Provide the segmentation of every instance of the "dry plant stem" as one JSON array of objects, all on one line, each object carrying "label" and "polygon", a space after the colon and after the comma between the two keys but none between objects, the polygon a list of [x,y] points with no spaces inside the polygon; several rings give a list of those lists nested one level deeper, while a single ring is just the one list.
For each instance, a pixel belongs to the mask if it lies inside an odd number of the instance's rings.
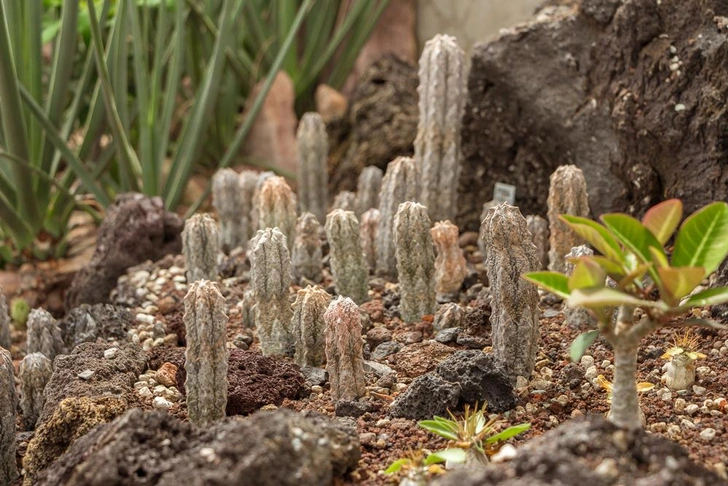
[{"label": "dry plant stem", "polygon": [[10,352],[0,347],[0,485],[10,485],[18,476],[16,462],[15,431],[16,427],[15,422],[18,399],[16,393],[14,377],[14,367]]}]

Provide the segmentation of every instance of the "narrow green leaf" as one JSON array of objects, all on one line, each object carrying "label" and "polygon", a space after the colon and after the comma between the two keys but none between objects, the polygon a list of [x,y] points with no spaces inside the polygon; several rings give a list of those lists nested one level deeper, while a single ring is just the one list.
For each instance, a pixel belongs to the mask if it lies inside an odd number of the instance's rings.
[{"label": "narrow green leaf", "polygon": [[716,288],[708,289],[688,297],[687,299],[681,302],[680,309],[688,309],[692,307],[701,307],[719,304],[728,302],[728,287],[720,287]]},{"label": "narrow green leaf", "polygon": [[[508,427],[508,428],[486,439],[485,443],[492,443],[500,441],[504,441],[528,430],[532,427],[530,423],[525,423]],[[588,331],[591,332],[597,332],[598,335],[598,331]]]},{"label": "narrow green leaf", "polygon": [[383,470],[385,474],[392,474],[397,472],[405,466],[411,464],[412,460],[405,458],[394,461],[387,469]]},{"label": "narrow green leaf", "polygon": [[591,330],[579,335],[572,343],[570,350],[570,355],[572,362],[578,362],[587,350],[597,338],[599,334],[599,330]]},{"label": "narrow green leaf", "polygon": [[427,431],[451,440],[457,440],[458,438],[457,434],[449,427],[446,426],[439,421],[435,420],[425,420],[418,422],[418,425]]},{"label": "narrow green leaf", "polygon": [[677,199],[670,199],[654,206],[648,210],[641,223],[651,232],[663,246],[670,238],[679,224],[682,217],[683,207],[682,202]]},{"label": "narrow green leaf", "polygon": [[698,284],[702,281],[705,276],[705,269],[701,267],[663,267],[657,269],[662,287],[673,299],[677,300],[681,299],[693,291]]},{"label": "narrow green leaf", "polygon": [[622,250],[612,234],[603,226],[596,222],[586,218],[568,215],[561,215],[559,218],[565,222],[572,230],[588,242],[594,248],[607,258],[618,263],[622,260]]},{"label": "narrow green leaf", "polygon": [[575,260],[573,273],[569,278],[568,283],[570,292],[571,290],[595,287],[604,287],[607,275],[603,268],[595,261],[589,257],[582,257]]},{"label": "narrow green leaf", "polygon": [[567,305],[574,307],[599,308],[607,306],[616,306],[625,305],[653,307],[667,310],[665,303],[658,301],[651,301],[643,300],[611,288],[606,287],[595,289],[579,289],[573,291],[567,301]]},{"label": "narrow green leaf", "polygon": [[677,236],[672,257],[672,264],[676,267],[690,266],[695,267],[704,267],[707,275],[713,274],[728,253],[728,205],[724,202],[714,202],[702,208],[687,218],[682,225]]},{"label": "narrow green leaf", "polygon": [[569,284],[569,280],[567,276],[556,272],[542,271],[530,272],[522,275],[522,278],[544,289],[553,293],[557,296],[563,299],[567,299],[570,293]]},{"label": "narrow green leaf", "polygon": [[445,462],[449,462],[459,464],[464,463],[466,460],[467,454],[465,450],[460,448],[448,448],[431,453],[425,460],[425,465],[428,465]]}]

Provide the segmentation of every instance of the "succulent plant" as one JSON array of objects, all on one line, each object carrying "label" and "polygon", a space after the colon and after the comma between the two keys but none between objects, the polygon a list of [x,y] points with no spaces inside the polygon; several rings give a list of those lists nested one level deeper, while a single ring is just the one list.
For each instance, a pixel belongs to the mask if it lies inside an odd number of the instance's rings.
[{"label": "succulent plant", "polygon": [[378,209],[373,208],[364,212],[361,217],[360,226],[360,238],[362,245],[362,249],[370,272],[375,272],[377,261],[377,237],[380,224],[380,214]]},{"label": "succulent plant", "polygon": [[18,376],[20,383],[20,387],[21,393],[19,405],[23,413],[23,419],[27,429],[33,429],[42,411],[44,403],[44,389],[52,374],[52,361],[40,353],[30,353],[24,357],[19,366],[19,372]]},{"label": "succulent plant", "polygon": [[28,353],[41,353],[47,357],[52,362],[58,354],[64,353],[64,345],[61,331],[55,319],[46,311],[39,308],[31,311],[28,317],[27,328],[27,349]]},{"label": "succulent plant", "polygon": [[325,228],[329,244],[330,266],[338,294],[351,298],[356,303],[362,303],[368,299],[368,271],[359,236],[360,230],[358,221],[352,211],[345,211],[337,209],[328,214]]},{"label": "succulent plant", "polygon": [[187,269],[186,275],[188,284],[203,279],[215,281],[218,277],[218,268],[217,259],[220,248],[217,226],[213,218],[207,214],[196,214],[186,220],[182,234],[183,246],[183,252]]},{"label": "succulent plant", "polygon": [[317,367],[323,365],[325,361],[325,326],[324,316],[332,297],[324,290],[319,287],[308,286],[297,292],[297,297],[293,305],[293,312],[292,327],[295,338],[295,353],[294,360],[300,366],[308,366]]},{"label": "succulent plant", "polygon": [[359,218],[368,210],[379,207],[379,194],[381,190],[383,176],[383,172],[378,166],[368,166],[363,169],[358,178],[356,195],[355,212]]},{"label": "succulent plant", "polygon": [[363,365],[363,354],[361,317],[358,306],[349,298],[340,296],[331,302],[323,317],[326,323],[325,338],[325,349],[331,392],[334,400],[354,400],[366,394],[366,383]]},{"label": "succulent plant", "polygon": [[245,231],[243,217],[243,193],[241,186],[241,179],[235,170],[228,168],[224,168],[217,171],[212,180],[212,199],[213,205],[217,211],[220,223],[220,243],[223,250],[227,252],[246,243],[244,236]]},{"label": "succulent plant", "polygon": [[321,223],[325,220],[328,203],[328,137],[325,124],[321,116],[317,113],[310,112],[303,115],[300,121],[297,135],[298,157],[298,191],[300,212],[312,212]]},{"label": "succulent plant", "polygon": [[16,411],[18,400],[16,393],[13,362],[10,353],[4,349],[0,348],[0,485],[12,485],[18,476],[16,461],[15,431],[16,427]]},{"label": "succulent plant", "polygon": [[468,272],[464,255],[459,245],[459,232],[457,226],[447,220],[436,223],[434,227],[430,229],[431,236],[437,250],[437,256],[435,262],[435,269],[436,291],[441,294],[456,294],[459,290]]},{"label": "succulent plant", "polygon": [[293,274],[299,282],[302,277],[318,284],[323,280],[322,268],[323,269],[321,241],[319,234],[320,230],[320,225],[316,216],[312,213],[306,212],[299,217],[296,227],[296,235],[292,250],[292,256]]},{"label": "succulent plant", "polygon": [[539,258],[541,269],[545,269],[548,267],[549,259],[548,253],[549,251],[549,224],[545,219],[537,215],[528,215],[526,217],[528,229],[532,236],[532,240],[537,249],[537,254]]},{"label": "succulent plant", "polygon": [[297,219],[296,210],[296,198],[290,187],[283,177],[272,176],[265,179],[262,184],[257,194],[257,201],[256,205],[258,212],[257,218],[259,231],[268,228],[278,228],[286,238],[288,242],[293,242],[295,234],[295,227]]},{"label": "succulent plant", "polygon": [[356,199],[356,193],[349,191],[341,191],[336,195],[332,204],[332,210],[338,209],[346,211],[355,211],[357,206]]},{"label": "succulent plant", "polygon": [[580,217],[589,217],[589,207],[586,182],[582,170],[573,165],[559,166],[550,177],[549,195],[547,200],[549,227],[550,233],[549,270],[559,272],[565,272],[565,255],[573,248],[584,244],[585,240],[578,234],[569,230],[568,226],[559,218],[562,214]]}]

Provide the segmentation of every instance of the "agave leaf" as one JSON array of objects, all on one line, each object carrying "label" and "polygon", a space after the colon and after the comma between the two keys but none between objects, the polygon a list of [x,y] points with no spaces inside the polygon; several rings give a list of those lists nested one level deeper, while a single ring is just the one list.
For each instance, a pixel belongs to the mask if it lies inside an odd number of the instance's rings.
[{"label": "agave leaf", "polygon": [[557,272],[539,271],[537,272],[530,272],[522,275],[522,278],[544,289],[553,293],[563,299],[567,299],[570,293],[569,286],[569,280],[567,276]]},{"label": "agave leaf", "polygon": [[690,266],[695,267],[704,267],[708,276],[715,271],[728,253],[728,205],[724,202],[714,202],[697,211],[686,219],[678,232],[672,257],[672,264],[676,267]]},{"label": "agave leaf", "polygon": [[670,199],[654,206],[648,210],[641,223],[654,235],[662,246],[667,242],[678,226],[682,217],[683,207],[682,202],[677,199]]},{"label": "agave leaf", "polygon": [[586,350],[595,341],[599,334],[599,330],[591,330],[579,335],[572,343],[570,349],[570,356],[572,361],[575,362],[579,361],[584,354]]}]

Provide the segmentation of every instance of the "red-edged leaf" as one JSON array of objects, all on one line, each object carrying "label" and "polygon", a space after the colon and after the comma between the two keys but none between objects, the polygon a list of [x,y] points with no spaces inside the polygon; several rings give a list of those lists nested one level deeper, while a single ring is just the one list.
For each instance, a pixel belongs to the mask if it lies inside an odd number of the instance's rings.
[{"label": "red-edged leaf", "polygon": [[702,281],[705,276],[705,269],[701,267],[664,267],[657,269],[662,289],[668,293],[673,299],[678,300],[692,292],[698,284]]},{"label": "red-edged leaf", "polygon": [[683,210],[683,206],[681,201],[677,199],[670,199],[654,206],[648,210],[641,223],[650,231],[663,246],[667,242],[678,226],[682,217]]}]

